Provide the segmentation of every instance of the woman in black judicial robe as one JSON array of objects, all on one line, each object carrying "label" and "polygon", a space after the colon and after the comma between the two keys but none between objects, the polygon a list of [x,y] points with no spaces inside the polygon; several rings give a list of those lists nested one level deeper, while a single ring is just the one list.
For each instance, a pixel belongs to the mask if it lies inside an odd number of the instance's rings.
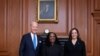
[{"label": "woman in black judicial robe", "polygon": [[64,50],[64,56],[86,56],[86,54],[85,43],[79,38],[80,36],[79,37],[79,32],[77,28],[72,28],[69,34],[69,40],[65,43]]},{"label": "woman in black judicial robe", "polygon": [[60,46],[58,41],[57,36],[55,33],[51,32],[49,33],[48,33],[45,46],[43,46],[42,52],[42,56],[63,56],[62,46]]}]

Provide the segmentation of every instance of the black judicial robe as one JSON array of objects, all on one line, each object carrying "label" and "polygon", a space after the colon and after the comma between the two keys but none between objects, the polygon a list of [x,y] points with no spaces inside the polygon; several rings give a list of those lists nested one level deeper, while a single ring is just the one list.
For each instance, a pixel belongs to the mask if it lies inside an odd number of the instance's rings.
[{"label": "black judicial robe", "polygon": [[47,46],[45,45],[42,50],[42,56],[63,56],[63,51],[62,46],[58,45],[54,44],[56,45],[51,46]]}]

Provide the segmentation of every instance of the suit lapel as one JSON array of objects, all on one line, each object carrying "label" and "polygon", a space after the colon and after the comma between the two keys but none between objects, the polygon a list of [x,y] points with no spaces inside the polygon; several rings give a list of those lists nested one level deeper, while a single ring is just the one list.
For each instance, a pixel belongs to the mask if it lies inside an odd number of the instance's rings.
[{"label": "suit lapel", "polygon": [[36,49],[38,49],[39,43],[39,36],[37,34],[37,45]]},{"label": "suit lapel", "polygon": [[29,34],[29,40],[33,49],[34,49],[34,47],[32,39],[31,34]]},{"label": "suit lapel", "polygon": [[[31,40],[29,40],[34,50],[35,50],[34,47],[32,39],[31,34],[29,34],[29,39]],[[36,50],[37,50],[39,46],[40,40],[39,36],[37,34],[37,45]]]},{"label": "suit lapel", "polygon": [[39,45],[40,47],[42,42],[40,36],[38,34],[37,36],[37,41],[38,41],[36,50],[40,49],[39,48]]}]

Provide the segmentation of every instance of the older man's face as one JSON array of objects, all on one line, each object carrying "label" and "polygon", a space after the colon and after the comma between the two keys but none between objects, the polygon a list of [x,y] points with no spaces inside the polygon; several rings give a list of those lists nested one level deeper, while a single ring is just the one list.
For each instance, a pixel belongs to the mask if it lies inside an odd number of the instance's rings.
[{"label": "older man's face", "polygon": [[38,23],[36,22],[32,22],[31,27],[31,29],[32,33],[36,33],[38,28]]}]

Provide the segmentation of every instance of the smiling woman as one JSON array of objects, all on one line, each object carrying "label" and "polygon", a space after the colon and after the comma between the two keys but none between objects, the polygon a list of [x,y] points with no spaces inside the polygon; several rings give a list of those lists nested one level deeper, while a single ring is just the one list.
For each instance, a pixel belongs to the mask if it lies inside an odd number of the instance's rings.
[{"label": "smiling woman", "polygon": [[47,37],[45,41],[45,43],[43,47],[42,48],[42,56],[63,56],[63,50],[61,45],[60,47],[60,44],[58,40],[58,38],[56,34],[57,33],[51,32],[49,32],[46,37]]},{"label": "smiling woman", "polygon": [[42,22],[40,21],[45,22],[51,22],[49,21],[57,22],[56,13],[56,0],[38,0],[38,22]]}]

